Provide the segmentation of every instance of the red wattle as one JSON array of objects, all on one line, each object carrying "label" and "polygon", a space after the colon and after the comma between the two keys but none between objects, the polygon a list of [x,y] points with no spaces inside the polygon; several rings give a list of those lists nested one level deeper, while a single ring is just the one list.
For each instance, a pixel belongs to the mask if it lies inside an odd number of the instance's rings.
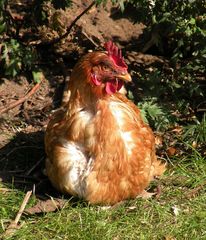
[{"label": "red wattle", "polygon": [[106,85],[106,89],[105,87],[106,93],[111,95],[111,94],[115,93],[117,88],[115,84],[111,82],[107,82]]},{"label": "red wattle", "polygon": [[123,85],[123,82],[122,81],[114,80],[106,83],[106,87],[105,89],[107,94],[111,94],[110,95],[115,93],[120,90]]},{"label": "red wattle", "polygon": [[123,84],[123,82],[122,81],[118,81],[117,91],[118,91],[122,88]]}]

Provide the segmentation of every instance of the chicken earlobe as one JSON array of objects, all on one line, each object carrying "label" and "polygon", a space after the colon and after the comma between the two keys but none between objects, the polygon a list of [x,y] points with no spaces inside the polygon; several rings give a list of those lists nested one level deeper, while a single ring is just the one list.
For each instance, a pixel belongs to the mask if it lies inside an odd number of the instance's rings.
[{"label": "chicken earlobe", "polygon": [[97,86],[100,86],[101,84],[101,82],[97,77],[95,73],[93,73],[91,77],[92,82]]}]

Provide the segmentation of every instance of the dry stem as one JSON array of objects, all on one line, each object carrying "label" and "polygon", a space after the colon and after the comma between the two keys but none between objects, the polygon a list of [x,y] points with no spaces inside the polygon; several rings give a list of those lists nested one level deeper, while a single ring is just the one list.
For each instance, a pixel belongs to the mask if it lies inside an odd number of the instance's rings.
[{"label": "dry stem", "polygon": [[3,236],[3,238],[5,238],[9,237],[14,234],[15,231],[19,228],[18,223],[25,208],[31,196],[32,192],[33,191],[28,191],[25,196],[22,203],[20,208],[17,214],[15,219],[12,221],[11,222],[7,228]]},{"label": "dry stem", "polygon": [[7,106],[0,109],[0,115],[1,115],[6,112],[12,109],[21,104],[34,94],[38,89],[39,88],[42,81],[41,81],[36,84],[34,86],[26,95],[16,101],[13,102]]}]

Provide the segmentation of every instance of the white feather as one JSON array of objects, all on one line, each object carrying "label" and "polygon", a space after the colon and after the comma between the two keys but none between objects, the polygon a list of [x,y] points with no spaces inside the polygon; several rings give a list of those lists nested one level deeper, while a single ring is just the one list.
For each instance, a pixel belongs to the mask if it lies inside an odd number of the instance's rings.
[{"label": "white feather", "polygon": [[[69,182],[73,190],[79,196],[84,198],[86,186],[86,178],[91,170],[93,159],[88,157],[84,150],[84,147],[80,144],[70,141],[69,142],[65,139],[63,138],[59,139],[59,140],[61,144],[64,148],[64,150],[66,153],[66,157],[65,162],[68,162],[69,168],[69,170],[65,176],[61,177],[65,179],[62,179],[66,185],[68,181]],[[90,121],[91,117],[91,114],[85,111],[78,112],[82,118],[84,118],[85,123]]]},{"label": "white feather", "polygon": [[121,103],[115,102],[111,102],[110,104],[110,108],[112,112],[113,116],[114,116],[119,127],[119,134],[120,134],[123,141],[128,154],[129,155],[133,154],[132,153],[133,148],[134,150],[135,145],[133,144],[133,140],[131,134],[132,134],[131,131],[126,131],[128,132],[122,131],[122,128],[125,123],[125,111],[127,111],[126,115],[127,114],[131,113],[130,112],[123,108]]}]

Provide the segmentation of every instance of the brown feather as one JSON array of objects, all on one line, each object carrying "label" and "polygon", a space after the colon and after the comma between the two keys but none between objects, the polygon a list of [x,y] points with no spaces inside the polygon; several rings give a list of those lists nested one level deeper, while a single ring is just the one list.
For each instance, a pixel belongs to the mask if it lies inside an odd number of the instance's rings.
[{"label": "brown feather", "polygon": [[114,204],[122,200],[130,198],[134,198],[144,192],[153,178],[157,175],[161,175],[165,169],[165,165],[160,163],[156,158],[154,136],[150,128],[142,120],[139,109],[129,100],[123,95],[119,93],[111,95],[106,94],[104,90],[104,83],[100,86],[95,86],[91,84],[91,76],[92,68],[107,58],[107,54],[100,52],[88,53],[74,68],[69,84],[68,84],[66,91],[70,94],[69,101],[63,104],[62,108],[55,112],[46,130],[45,140],[46,152],[48,156],[46,163],[47,174],[54,186],[61,191],[82,197],[92,203]]}]

